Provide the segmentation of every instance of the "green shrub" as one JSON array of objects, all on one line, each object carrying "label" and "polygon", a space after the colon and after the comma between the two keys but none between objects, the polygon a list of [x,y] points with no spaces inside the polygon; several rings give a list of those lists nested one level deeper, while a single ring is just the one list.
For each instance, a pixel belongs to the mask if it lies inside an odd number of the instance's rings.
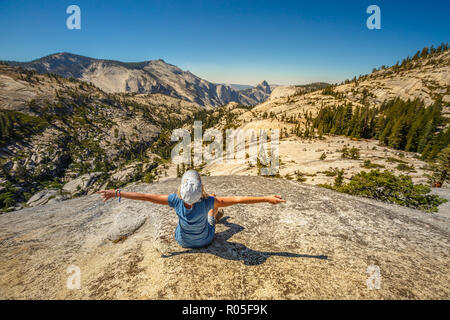
[{"label": "green shrub", "polygon": [[360,157],[360,152],[358,148],[354,147],[352,147],[349,151],[349,155],[351,159],[359,159]]},{"label": "green shrub", "polygon": [[155,179],[155,175],[154,177],[153,173],[149,172],[147,173],[146,173],[143,179],[143,182],[146,183],[152,183]]},{"label": "green shrub", "polygon": [[344,169],[343,169],[336,171],[337,175],[336,175],[334,183],[335,183],[335,187],[341,187],[343,183],[344,179]]},{"label": "green shrub", "polygon": [[348,147],[344,147],[341,151],[342,155],[341,156],[342,158],[355,159],[359,159],[360,157],[360,152],[358,148],[354,147],[353,147],[349,149]]},{"label": "green shrub", "polygon": [[42,187],[49,189],[58,189],[58,190],[62,189],[63,186],[62,183],[55,178],[53,180],[43,181],[41,181],[39,182]]},{"label": "green shrub", "polygon": [[387,162],[393,163],[395,162],[400,163],[407,164],[407,162],[403,160],[391,157],[388,157],[387,160]]},{"label": "green shrub", "polygon": [[0,207],[4,209],[5,210],[10,207],[14,206],[16,202],[15,202],[13,193],[9,192],[2,192],[0,195]]},{"label": "green shrub", "polygon": [[439,205],[447,201],[436,195],[429,195],[430,188],[421,184],[414,184],[410,176],[404,175],[397,176],[387,171],[381,172],[378,170],[372,170],[368,172],[363,171],[352,177],[349,183],[340,185],[336,184],[331,188],[339,192],[371,198],[387,202],[394,203],[404,206],[415,208],[429,212],[437,212]]},{"label": "green shrub", "polygon": [[349,151],[348,147],[345,146],[341,151],[341,157],[344,158],[349,158]]},{"label": "green shrub", "polygon": [[372,164],[370,160],[365,160],[362,166],[363,167],[367,169],[380,168],[384,168],[384,165],[373,163]]},{"label": "green shrub", "polygon": [[408,165],[403,163],[399,163],[396,168],[397,169],[401,171],[414,172],[415,172],[414,166],[412,165]]},{"label": "green shrub", "polygon": [[307,180],[304,176],[305,174],[300,171],[295,171],[296,180],[300,182],[305,182]]},{"label": "green shrub", "polygon": [[328,177],[332,177],[337,175],[339,171],[337,168],[331,168],[331,166],[328,170],[321,172],[323,173]]}]

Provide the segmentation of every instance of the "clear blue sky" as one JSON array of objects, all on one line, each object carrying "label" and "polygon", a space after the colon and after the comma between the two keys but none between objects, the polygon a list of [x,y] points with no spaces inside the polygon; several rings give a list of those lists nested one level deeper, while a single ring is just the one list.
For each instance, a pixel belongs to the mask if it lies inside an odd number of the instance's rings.
[{"label": "clear blue sky", "polygon": [[[397,0],[349,1],[216,1],[171,1],[167,0],[129,1],[73,0],[69,1],[31,0],[0,0],[0,60],[29,61],[55,52],[68,52],[93,57],[129,61],[141,61],[161,58],[212,82],[255,84],[264,79],[270,83],[285,84],[301,84],[314,81],[337,82],[357,75],[371,72],[372,68],[382,65],[391,65],[425,46],[449,41],[450,29],[449,17],[450,1],[446,0],[434,1]],[[66,7],[76,3],[81,9],[81,30],[67,30],[66,25]],[[381,8],[381,30],[369,30],[366,26],[366,8],[374,3]]]}]

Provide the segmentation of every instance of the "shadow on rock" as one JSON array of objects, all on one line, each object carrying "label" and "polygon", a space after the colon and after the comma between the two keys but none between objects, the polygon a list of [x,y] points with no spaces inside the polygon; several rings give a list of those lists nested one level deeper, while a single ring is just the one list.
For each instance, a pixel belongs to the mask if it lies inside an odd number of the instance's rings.
[{"label": "shadow on rock", "polygon": [[271,256],[278,256],[292,258],[310,258],[326,260],[328,257],[324,255],[314,255],[300,254],[285,252],[271,252],[259,251],[251,249],[242,244],[228,241],[232,236],[244,230],[242,226],[237,224],[228,222],[229,217],[225,217],[219,222],[229,228],[223,232],[216,233],[215,238],[211,244],[205,248],[197,249],[192,249],[160,255],[163,258],[168,258],[176,255],[202,253],[209,253],[225,259],[237,261],[242,260],[245,265],[258,265],[262,264]]}]

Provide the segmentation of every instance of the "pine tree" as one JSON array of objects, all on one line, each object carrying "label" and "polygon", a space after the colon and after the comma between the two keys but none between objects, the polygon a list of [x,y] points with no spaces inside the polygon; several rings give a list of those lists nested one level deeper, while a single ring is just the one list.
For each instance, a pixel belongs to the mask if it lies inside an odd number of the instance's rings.
[{"label": "pine tree", "polygon": [[[314,135],[314,128],[320,134],[334,134],[362,138],[376,138],[383,144],[401,150],[421,153],[423,159],[433,159],[444,148],[449,144],[449,131],[440,129],[449,121],[442,117],[442,103],[439,99],[431,107],[425,107],[423,101],[417,99],[404,101],[399,98],[383,103],[379,108],[357,107],[353,109],[351,105],[343,105],[335,107],[322,107],[315,118],[307,121],[304,137],[310,137]],[[296,131],[300,131],[297,126]]]},{"label": "pine tree", "polygon": [[418,147],[417,148],[417,152],[422,153],[432,136],[433,127],[433,123],[432,120],[429,120],[426,124],[426,125],[419,139]]},{"label": "pine tree", "polygon": [[433,184],[436,183],[440,184],[441,186],[446,182],[450,181],[450,146],[445,147],[438,155],[435,162],[431,163],[431,169],[433,172],[431,179]]},{"label": "pine tree", "polygon": [[403,148],[405,144],[405,140],[404,129],[405,128],[404,121],[401,117],[393,127],[391,132],[388,138],[388,146],[395,149],[401,149]]}]

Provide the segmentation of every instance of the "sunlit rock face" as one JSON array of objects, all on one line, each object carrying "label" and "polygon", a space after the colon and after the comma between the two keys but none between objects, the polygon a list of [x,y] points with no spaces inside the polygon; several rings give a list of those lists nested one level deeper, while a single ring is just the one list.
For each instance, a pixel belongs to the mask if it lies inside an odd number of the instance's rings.
[{"label": "sunlit rock face", "polygon": [[91,58],[68,53],[57,53],[29,62],[9,62],[13,65],[16,65],[42,73],[54,73],[70,79],[70,77],[92,83],[104,91],[110,93],[160,93],[202,105],[212,107],[225,105],[230,102],[237,102],[247,105],[255,105],[266,100],[271,95],[271,89],[268,83],[264,81],[254,87],[243,90],[236,90],[227,85],[212,83],[178,67],[170,64],[161,59],[132,63]]},{"label": "sunlit rock face", "polygon": [[[67,299],[226,299],[377,298],[386,299],[401,298],[448,298],[450,293],[448,288],[449,276],[448,254],[450,246],[448,213],[430,214],[410,209],[337,193],[330,190],[274,178],[225,176],[227,177],[203,177],[206,190],[219,196],[280,194],[288,201],[276,206],[268,204],[240,205],[225,208],[225,216],[217,226],[214,242],[205,249],[183,249],[173,240],[177,218],[172,208],[145,202],[127,200],[102,202],[95,194],[0,215],[0,298]],[[127,186],[124,190],[153,193],[172,193],[178,188],[179,178],[162,182]],[[68,289],[67,282],[73,280],[73,265],[80,269],[80,289]],[[373,265],[380,271],[379,289],[369,289],[367,284],[378,285],[373,280]]]}]

